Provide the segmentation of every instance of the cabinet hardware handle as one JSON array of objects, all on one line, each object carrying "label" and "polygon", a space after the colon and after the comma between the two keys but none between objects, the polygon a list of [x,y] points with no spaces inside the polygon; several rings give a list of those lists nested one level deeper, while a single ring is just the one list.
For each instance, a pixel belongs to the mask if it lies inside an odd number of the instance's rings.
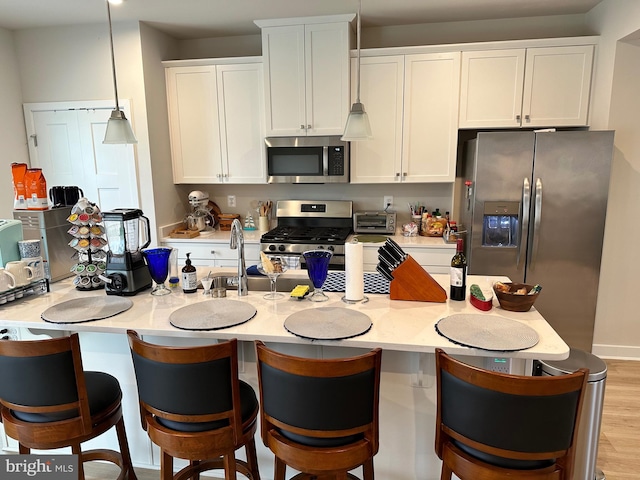
[{"label": "cabinet hardware handle", "polygon": [[210,254],[214,254],[217,252],[215,250],[211,250],[210,253]]},{"label": "cabinet hardware handle", "polygon": [[525,120],[526,122],[530,122],[530,115],[525,115]]},{"label": "cabinet hardware handle", "polygon": [[521,118],[521,115],[517,114],[519,115],[516,115],[516,121],[520,122]]},{"label": "cabinet hardware handle", "polygon": [[407,176],[407,172],[403,172],[403,176],[406,177]]},{"label": "cabinet hardware handle", "polygon": [[398,177],[400,177],[400,173],[396,172],[395,176]]},{"label": "cabinet hardware handle", "polygon": [[310,130],[311,130],[312,126],[309,124],[308,126],[307,124],[307,129]]},{"label": "cabinet hardware handle", "polygon": [[306,129],[305,128],[305,127],[302,123],[300,126],[301,131],[302,130]]}]

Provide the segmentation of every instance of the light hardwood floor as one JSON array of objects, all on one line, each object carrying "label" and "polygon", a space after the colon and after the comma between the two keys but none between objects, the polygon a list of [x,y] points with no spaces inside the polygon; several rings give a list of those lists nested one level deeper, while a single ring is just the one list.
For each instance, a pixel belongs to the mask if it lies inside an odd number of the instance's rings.
[{"label": "light hardwood floor", "polygon": [[[598,455],[597,466],[606,476],[606,480],[637,480],[640,476],[640,362],[636,361],[616,360],[605,360],[607,365],[607,376]],[[112,474],[111,465],[87,465],[87,480],[110,480],[117,476]],[[141,469],[135,469],[139,480],[156,480],[160,478],[159,471]]]},{"label": "light hardwood floor", "polygon": [[636,361],[614,360],[605,360],[607,367],[607,376],[597,463],[598,468],[604,472],[607,480],[628,480],[640,478],[640,362]]}]

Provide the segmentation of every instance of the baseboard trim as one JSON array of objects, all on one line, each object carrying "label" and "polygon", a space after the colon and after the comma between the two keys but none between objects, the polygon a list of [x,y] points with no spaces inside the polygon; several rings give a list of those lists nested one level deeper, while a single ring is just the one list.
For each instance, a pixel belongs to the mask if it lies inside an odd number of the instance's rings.
[{"label": "baseboard trim", "polygon": [[636,346],[611,345],[599,344],[594,344],[592,348],[592,353],[597,356],[603,358],[640,361],[640,347]]}]

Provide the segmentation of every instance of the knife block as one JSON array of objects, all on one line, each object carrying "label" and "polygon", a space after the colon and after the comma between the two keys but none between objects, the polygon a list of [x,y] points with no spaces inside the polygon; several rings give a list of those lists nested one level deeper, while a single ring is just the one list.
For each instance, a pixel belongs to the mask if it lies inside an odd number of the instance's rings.
[{"label": "knife block", "polygon": [[444,303],[447,299],[447,292],[409,255],[398,267],[393,270],[394,280],[390,282],[390,300],[405,300]]}]

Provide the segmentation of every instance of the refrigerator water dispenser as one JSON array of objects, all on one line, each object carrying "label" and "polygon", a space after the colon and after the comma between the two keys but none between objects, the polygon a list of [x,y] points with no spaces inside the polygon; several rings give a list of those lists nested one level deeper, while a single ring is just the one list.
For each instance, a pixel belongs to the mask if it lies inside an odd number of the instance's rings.
[{"label": "refrigerator water dispenser", "polygon": [[484,203],[483,233],[482,240],[482,245],[489,247],[516,247],[518,243],[519,210],[520,206],[520,202],[499,202],[491,201]]}]

